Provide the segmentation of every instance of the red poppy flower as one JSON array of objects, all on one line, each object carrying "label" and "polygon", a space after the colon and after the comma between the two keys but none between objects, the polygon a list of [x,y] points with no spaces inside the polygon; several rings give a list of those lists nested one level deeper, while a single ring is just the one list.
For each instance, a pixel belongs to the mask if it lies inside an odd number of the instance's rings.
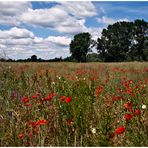
[{"label": "red poppy flower", "polygon": [[123,105],[125,106],[123,107],[128,108],[132,108],[132,103],[130,102]]},{"label": "red poppy flower", "polygon": [[133,90],[130,86],[127,90],[127,92],[129,95],[133,95]]},{"label": "red poppy flower", "polygon": [[66,96],[61,96],[61,98],[60,98],[63,103],[66,98]]},{"label": "red poppy flower", "polygon": [[102,87],[97,87],[97,91],[96,89],[97,93],[96,91],[97,94],[96,94],[98,97],[101,93],[103,89]]},{"label": "red poppy flower", "polygon": [[126,114],[124,117],[125,120],[127,121],[132,119],[132,115],[130,114]]},{"label": "red poppy flower", "polygon": [[136,115],[140,115],[141,113],[142,112],[138,109],[133,113]]},{"label": "red poppy flower", "polygon": [[118,136],[119,135],[125,132],[126,128],[123,126],[121,126],[117,128],[115,132]]},{"label": "red poppy flower", "polygon": [[31,97],[32,99],[36,99],[37,97],[36,93],[35,95],[32,95]]},{"label": "red poppy flower", "polygon": [[27,95],[26,97],[22,98],[22,102],[24,103],[28,103],[29,101],[29,99]]},{"label": "red poppy flower", "polygon": [[117,101],[121,99],[123,97],[121,96],[113,96],[112,100],[113,98],[113,101]]},{"label": "red poppy flower", "polygon": [[21,133],[18,135],[19,140],[20,139],[23,139],[25,135]]},{"label": "red poppy flower", "polygon": [[35,123],[38,125],[40,125],[47,124],[47,120],[43,120],[45,119],[41,120],[40,120]]},{"label": "red poppy flower", "polygon": [[48,94],[48,96],[46,98],[47,101],[53,100],[51,99],[55,96],[52,94]]},{"label": "red poppy flower", "polygon": [[70,103],[72,99],[71,97],[67,97],[66,99],[66,103]]}]

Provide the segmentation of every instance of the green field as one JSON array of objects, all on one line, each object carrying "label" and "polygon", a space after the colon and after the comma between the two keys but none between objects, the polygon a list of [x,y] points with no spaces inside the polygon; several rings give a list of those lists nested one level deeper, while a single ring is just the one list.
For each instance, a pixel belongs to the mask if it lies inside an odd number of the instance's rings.
[{"label": "green field", "polygon": [[148,146],[148,75],[148,62],[114,63],[32,63],[4,63],[4,62],[0,64],[0,146],[80,146]]}]

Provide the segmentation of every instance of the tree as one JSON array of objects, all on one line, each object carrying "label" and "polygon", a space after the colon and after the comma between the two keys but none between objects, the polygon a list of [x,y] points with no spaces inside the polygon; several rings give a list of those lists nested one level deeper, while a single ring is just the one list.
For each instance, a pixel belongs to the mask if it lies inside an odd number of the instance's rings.
[{"label": "tree", "polygon": [[127,53],[129,49],[131,43],[130,40],[131,36],[131,32],[130,30],[132,27],[132,23],[122,22],[118,22],[116,23],[108,26],[107,29],[103,29],[101,38],[98,38],[97,43],[98,41],[97,48],[97,49],[101,56],[103,60],[108,61],[124,61],[126,58]]},{"label": "tree", "polygon": [[73,58],[77,60],[79,62],[86,62],[86,57],[88,53],[94,45],[94,41],[91,39],[91,35],[88,33],[82,33],[75,35],[73,40],[71,41],[70,46],[70,53],[71,53]]},{"label": "tree", "polygon": [[31,61],[34,62],[38,61],[37,60],[37,56],[36,55],[32,55],[31,57]]},{"label": "tree", "polygon": [[103,29],[101,38],[98,38],[97,41],[97,49],[99,54],[103,61],[117,61],[138,60],[146,60],[148,55],[148,37],[147,39],[148,33],[148,23],[143,20],[135,20],[135,22],[118,22],[112,25],[110,25],[106,28],[108,29]]},{"label": "tree", "polygon": [[147,55],[148,56],[147,52],[148,48],[148,22],[146,22],[143,20],[135,20],[133,30],[134,30],[133,33],[133,40],[131,40],[135,42],[134,43],[131,49],[131,50],[130,54],[132,55],[132,59],[134,60],[143,61],[141,60],[146,60]]}]

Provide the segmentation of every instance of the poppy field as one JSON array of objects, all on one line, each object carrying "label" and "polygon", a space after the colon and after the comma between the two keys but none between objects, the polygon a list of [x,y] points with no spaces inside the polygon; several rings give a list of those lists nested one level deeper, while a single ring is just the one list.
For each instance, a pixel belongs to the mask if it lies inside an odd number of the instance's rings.
[{"label": "poppy field", "polygon": [[148,146],[148,75],[148,62],[110,63],[39,63],[8,63],[0,63],[0,146],[76,146],[126,146]]}]

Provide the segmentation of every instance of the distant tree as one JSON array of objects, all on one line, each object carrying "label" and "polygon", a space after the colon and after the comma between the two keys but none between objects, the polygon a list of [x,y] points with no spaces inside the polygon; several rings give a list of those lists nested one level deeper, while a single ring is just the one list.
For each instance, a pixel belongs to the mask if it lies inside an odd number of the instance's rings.
[{"label": "distant tree", "polygon": [[34,62],[38,61],[37,60],[37,56],[36,55],[32,55],[31,57],[31,61]]},{"label": "distant tree", "polygon": [[71,41],[70,46],[70,53],[71,53],[73,58],[77,60],[79,62],[86,62],[86,57],[88,53],[91,49],[93,47],[93,43],[94,43],[92,39],[91,40],[91,35],[88,33],[81,33],[76,35],[75,35],[73,40]]},{"label": "distant tree", "polygon": [[100,55],[96,53],[90,53],[92,54],[88,54],[87,57],[87,62],[98,62],[99,61],[100,63],[101,60]]}]

